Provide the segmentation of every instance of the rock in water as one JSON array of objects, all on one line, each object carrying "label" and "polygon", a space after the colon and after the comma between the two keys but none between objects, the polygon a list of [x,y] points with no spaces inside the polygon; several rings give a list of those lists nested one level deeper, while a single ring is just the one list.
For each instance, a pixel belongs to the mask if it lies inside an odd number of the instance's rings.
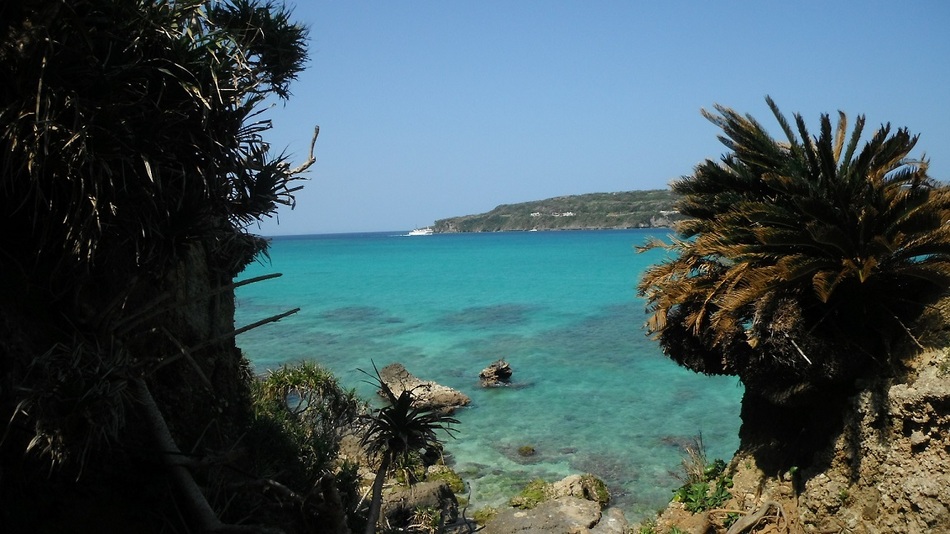
[{"label": "rock in water", "polygon": [[482,387],[495,387],[508,384],[513,372],[509,364],[504,359],[500,359],[481,371],[479,376]]},{"label": "rock in water", "polygon": [[392,363],[379,371],[380,378],[391,390],[396,397],[400,396],[404,390],[409,390],[413,398],[413,406],[420,409],[426,409],[442,411],[446,413],[452,413],[456,408],[470,404],[470,398],[457,390],[429,381],[422,380],[409,373],[401,363]]}]

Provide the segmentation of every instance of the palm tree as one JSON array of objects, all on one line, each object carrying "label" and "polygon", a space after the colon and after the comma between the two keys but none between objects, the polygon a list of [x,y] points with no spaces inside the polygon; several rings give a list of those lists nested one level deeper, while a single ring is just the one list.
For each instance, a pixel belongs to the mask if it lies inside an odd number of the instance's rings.
[{"label": "palm tree", "polygon": [[900,338],[915,340],[911,328],[924,309],[950,287],[950,193],[927,175],[927,161],[907,159],[918,138],[902,128],[894,132],[885,124],[858,150],[865,122],[862,115],[849,135],[846,116],[840,112],[835,130],[828,115],[821,115],[819,136],[813,137],[798,114],[793,128],[770,98],[765,99],[786,136],[784,141],[774,140],[756,120],[721,106],[703,115],[723,130],[721,141],[731,151],[719,161],[706,160],[671,186],[681,197],[678,209],[687,219],[677,224],[672,244],[650,243],[645,248],[660,246],[673,250],[674,258],[649,268],[638,285],[639,294],[647,299],[651,315],[647,327],[672,359],[698,372],[739,376],[747,388],[779,402],[790,401],[799,392],[848,383],[865,373],[882,371],[892,364],[893,344]]},{"label": "palm tree", "polygon": [[382,488],[391,465],[399,458],[408,461],[411,453],[439,446],[441,442],[437,432],[444,431],[451,435],[455,431],[448,425],[460,422],[439,410],[413,408],[412,390],[406,389],[397,397],[380,376],[374,364],[375,377],[374,382],[387,400],[387,405],[364,417],[367,426],[361,442],[369,454],[380,459],[372,489],[372,497],[365,533],[374,534],[379,517],[382,501]]}]

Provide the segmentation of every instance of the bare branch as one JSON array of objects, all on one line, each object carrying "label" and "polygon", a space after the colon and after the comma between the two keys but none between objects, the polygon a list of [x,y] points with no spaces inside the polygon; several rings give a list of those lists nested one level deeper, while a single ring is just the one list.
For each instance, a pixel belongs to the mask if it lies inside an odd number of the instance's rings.
[{"label": "bare branch", "polygon": [[314,129],[314,133],[311,141],[308,159],[303,163],[297,167],[289,171],[289,176],[297,175],[302,173],[309,169],[315,162],[314,151],[315,144],[320,131],[319,124]]}]

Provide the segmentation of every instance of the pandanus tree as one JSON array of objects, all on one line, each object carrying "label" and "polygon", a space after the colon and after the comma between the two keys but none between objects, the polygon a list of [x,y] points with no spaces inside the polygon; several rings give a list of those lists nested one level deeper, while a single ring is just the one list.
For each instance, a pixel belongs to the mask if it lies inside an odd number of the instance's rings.
[{"label": "pandanus tree", "polygon": [[442,442],[438,432],[454,433],[454,429],[448,425],[457,424],[458,420],[443,412],[432,409],[424,409],[414,406],[412,389],[404,389],[398,397],[380,376],[377,370],[373,381],[385,398],[386,405],[363,417],[366,426],[361,442],[368,453],[379,460],[373,485],[370,507],[365,530],[366,534],[374,534],[380,515],[383,485],[392,466],[398,459],[408,463],[411,454],[437,446]]},{"label": "pandanus tree", "polygon": [[947,293],[950,282],[950,191],[927,176],[927,160],[908,158],[918,139],[906,130],[883,125],[862,146],[865,118],[860,115],[850,133],[846,116],[840,112],[834,128],[830,116],[821,115],[818,135],[813,137],[799,114],[791,125],[771,99],[766,100],[785,136],[774,140],[757,121],[720,105],[703,115],[723,130],[720,139],[729,151],[719,161],[705,160],[690,175],[673,182],[672,189],[680,195],[679,210],[686,219],[676,225],[672,243],[653,242],[645,248],[668,247],[671,258],[648,269],[638,285],[639,294],[647,299],[650,316],[647,327],[669,357],[686,367],[701,373],[738,376],[750,392],[781,405],[794,404],[822,390],[847,388],[858,377],[894,371],[900,360],[894,346],[903,339],[916,343],[915,322],[928,305]]},{"label": "pandanus tree", "polygon": [[[131,451],[173,451],[176,445],[190,451],[232,447],[250,413],[248,367],[234,343],[232,278],[267,245],[247,231],[248,225],[274,214],[279,205],[292,205],[300,174],[313,160],[294,168],[283,154],[275,154],[263,136],[271,125],[259,115],[268,99],[287,98],[289,86],[304,65],[306,29],[290,20],[288,12],[267,0],[27,0],[0,3],[0,221],[4,228],[0,244],[0,404],[0,465],[4,511],[35,528],[45,496],[55,484],[72,491],[92,472],[105,479],[142,459]],[[79,489],[56,511],[88,509],[96,492]],[[204,527],[218,523],[205,505]]]}]

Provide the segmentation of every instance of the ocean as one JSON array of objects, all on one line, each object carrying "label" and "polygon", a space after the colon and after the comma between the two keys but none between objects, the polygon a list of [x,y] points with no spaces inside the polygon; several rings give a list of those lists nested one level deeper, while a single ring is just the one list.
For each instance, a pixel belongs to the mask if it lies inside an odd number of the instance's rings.
[{"label": "ocean", "polygon": [[[557,480],[570,474],[591,472],[606,481],[616,505],[633,521],[648,516],[665,505],[681,481],[683,446],[701,434],[709,459],[730,459],[738,445],[739,412],[742,389],[735,378],[700,376],[672,363],[645,334],[645,302],[636,296],[636,283],[645,268],[665,258],[662,250],[638,254],[633,247],[669,232],[656,229],[458,234],[405,236],[406,231],[273,238],[268,259],[250,265],[238,279],[278,272],[284,276],[237,289],[237,327],[300,306],[300,313],[240,335],[236,340],[257,372],[304,360],[314,361],[335,373],[343,385],[378,403],[364,373],[398,361],[418,377],[456,388],[472,398],[472,405],[457,411],[456,439],[446,439],[446,452],[470,487],[472,508],[502,504],[531,479]],[[478,372],[499,358],[508,361],[514,371],[511,387],[486,389],[479,387]],[[524,458],[517,453],[520,446],[532,446],[537,454]]]}]

